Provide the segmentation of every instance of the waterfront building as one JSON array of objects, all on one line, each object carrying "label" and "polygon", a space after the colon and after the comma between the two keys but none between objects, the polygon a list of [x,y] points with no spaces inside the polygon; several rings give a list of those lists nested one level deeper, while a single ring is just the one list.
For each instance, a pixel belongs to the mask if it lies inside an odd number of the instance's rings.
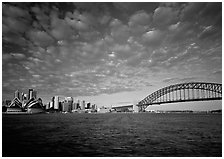
[{"label": "waterfront building", "polygon": [[106,107],[100,107],[102,108],[98,108],[97,113],[109,113],[110,111],[110,109]]},{"label": "waterfront building", "polygon": [[91,107],[90,108],[91,104],[89,101],[86,105],[87,109],[90,109]]},{"label": "waterfront building", "polygon": [[62,102],[59,102],[59,111],[62,111]]},{"label": "waterfront building", "polygon": [[15,108],[22,108],[22,104],[20,100],[16,97],[12,100],[12,101],[8,107]]},{"label": "waterfront building", "polygon": [[20,99],[20,94],[19,90],[16,90],[14,94],[14,98],[16,98]]},{"label": "waterfront building", "polygon": [[47,103],[45,108],[46,110],[50,109],[50,103],[48,103],[48,105]]},{"label": "waterfront building", "polygon": [[138,111],[139,113],[139,107],[135,104],[133,104],[133,112],[137,113]]},{"label": "waterfront building", "polygon": [[62,102],[62,111],[65,112],[70,112],[69,103],[68,102],[64,102],[63,104]]},{"label": "waterfront building", "polygon": [[84,99],[81,103],[81,110],[84,110],[85,108],[85,103]]},{"label": "waterfront building", "polygon": [[96,104],[93,104],[91,109],[94,110],[98,109],[97,108]]},{"label": "waterfront building", "polygon": [[54,105],[54,109],[59,110],[59,98],[60,97],[56,96],[55,95],[54,99],[53,103],[54,101],[53,107]]},{"label": "waterfront building", "polygon": [[77,103],[77,109],[81,109],[80,104],[80,100],[78,100]]},{"label": "waterfront building", "polygon": [[72,105],[72,110],[76,110],[77,108],[77,103],[74,102]]},{"label": "waterfront building", "polygon": [[53,104],[52,100],[49,104],[49,109],[52,109],[53,108]]},{"label": "waterfront building", "polygon": [[65,97],[65,103],[68,103],[69,111],[69,113],[72,109],[73,102],[73,98],[71,97]]}]

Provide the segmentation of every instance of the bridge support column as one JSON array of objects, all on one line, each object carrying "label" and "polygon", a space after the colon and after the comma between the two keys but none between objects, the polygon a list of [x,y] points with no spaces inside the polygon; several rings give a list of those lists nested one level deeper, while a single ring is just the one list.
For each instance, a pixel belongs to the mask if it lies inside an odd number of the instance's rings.
[{"label": "bridge support column", "polygon": [[138,113],[140,108],[140,107],[135,104],[133,104],[133,111],[134,113]]}]

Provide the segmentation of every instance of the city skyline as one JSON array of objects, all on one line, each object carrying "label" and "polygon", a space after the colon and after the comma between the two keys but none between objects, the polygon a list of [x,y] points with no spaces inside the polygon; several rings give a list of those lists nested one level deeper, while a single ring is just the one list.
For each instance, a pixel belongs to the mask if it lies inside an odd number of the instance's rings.
[{"label": "city skyline", "polygon": [[[94,103],[100,106],[109,106],[121,103],[127,103],[138,102],[153,92],[168,85],[192,81],[222,83],[222,3],[154,3],[150,2],[138,3],[76,3],[2,3],[2,47],[3,51],[2,58],[2,99],[11,99],[17,89],[24,92],[30,88],[37,90],[39,97],[46,103],[50,101],[52,96],[73,97]],[[217,108],[221,107],[221,101],[214,101]],[[199,105],[197,109],[204,109],[202,106],[205,102]],[[188,108],[186,102],[181,109]],[[175,108],[175,104],[171,104],[170,109]]]}]

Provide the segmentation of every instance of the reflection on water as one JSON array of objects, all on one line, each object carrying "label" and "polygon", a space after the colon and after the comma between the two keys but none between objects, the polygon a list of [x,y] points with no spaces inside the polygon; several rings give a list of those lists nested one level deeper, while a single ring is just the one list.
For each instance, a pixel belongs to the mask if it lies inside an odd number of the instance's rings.
[{"label": "reflection on water", "polygon": [[110,157],[117,156],[177,156],[221,156],[222,148],[222,118],[221,114],[153,114],[143,113],[133,114],[129,113],[123,114],[50,114],[28,115],[3,115],[3,157],[10,156],[28,156],[32,157],[51,156],[84,156],[88,157],[93,156],[106,156]]}]

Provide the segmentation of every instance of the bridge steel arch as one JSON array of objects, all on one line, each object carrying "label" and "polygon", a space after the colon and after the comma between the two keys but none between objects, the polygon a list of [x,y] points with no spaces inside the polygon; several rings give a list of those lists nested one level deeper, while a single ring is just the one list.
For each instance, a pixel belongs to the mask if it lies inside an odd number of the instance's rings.
[{"label": "bridge steel arch", "polygon": [[172,85],[163,88],[156,91],[149,95],[138,103],[137,106],[138,106],[142,109],[141,110],[146,108],[147,106],[157,104],[170,103],[181,102],[196,101],[215,100],[222,100],[222,84],[215,83],[195,82],[191,82],[189,83],[184,83]]}]

